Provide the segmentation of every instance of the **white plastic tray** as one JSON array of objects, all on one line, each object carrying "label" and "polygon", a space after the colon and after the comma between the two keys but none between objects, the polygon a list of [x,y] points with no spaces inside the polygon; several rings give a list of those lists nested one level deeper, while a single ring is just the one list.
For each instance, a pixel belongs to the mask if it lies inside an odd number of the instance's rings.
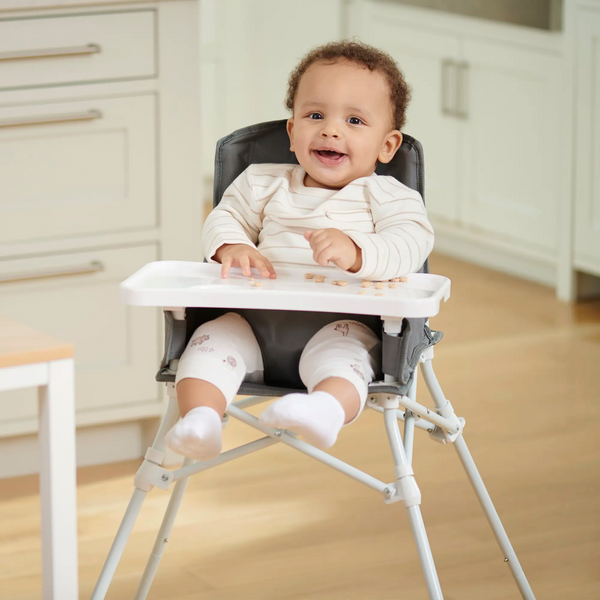
[{"label": "white plastic tray", "polygon": [[[450,279],[432,274],[410,274],[405,282],[399,282],[396,288],[390,288],[386,282],[383,289],[375,289],[375,283],[369,288],[361,288],[361,279],[331,268],[277,268],[277,279],[265,279],[253,269],[254,282],[262,282],[262,287],[253,286],[250,278],[242,275],[240,268],[231,268],[228,279],[220,279],[221,264],[175,261],[160,261],[147,264],[120,285],[120,297],[123,302],[130,305],[179,308],[192,307],[209,307],[338,312],[402,318],[432,317],[438,313],[441,300],[446,301],[450,295]],[[305,279],[306,272],[327,277],[323,283]],[[335,280],[343,280],[348,283],[344,287],[331,284]],[[358,294],[359,290],[367,291],[364,295]]]}]

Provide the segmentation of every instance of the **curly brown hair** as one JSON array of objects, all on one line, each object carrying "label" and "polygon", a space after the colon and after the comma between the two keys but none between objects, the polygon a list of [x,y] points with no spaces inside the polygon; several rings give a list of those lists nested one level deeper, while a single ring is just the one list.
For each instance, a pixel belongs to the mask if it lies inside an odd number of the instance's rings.
[{"label": "curly brown hair", "polygon": [[386,78],[390,91],[390,101],[393,111],[394,128],[400,131],[406,122],[406,110],[411,98],[411,90],[395,60],[388,54],[376,48],[364,43],[350,40],[345,40],[328,43],[315,48],[306,54],[289,76],[285,107],[293,113],[294,101],[301,78],[309,67],[316,62],[333,63],[341,61],[349,61],[367,68],[371,71],[379,71]]}]

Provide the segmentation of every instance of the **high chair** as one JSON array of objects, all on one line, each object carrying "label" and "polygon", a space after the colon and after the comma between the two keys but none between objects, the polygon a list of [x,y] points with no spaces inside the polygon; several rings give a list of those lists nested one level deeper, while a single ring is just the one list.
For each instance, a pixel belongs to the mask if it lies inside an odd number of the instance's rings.
[{"label": "high chair", "polygon": [[[421,429],[437,442],[453,445],[486,515],[524,600],[536,600],[462,436],[466,421],[456,415],[450,402],[446,399],[432,369],[433,347],[443,335],[428,328],[428,318],[437,314],[441,302],[450,296],[450,280],[428,273],[428,263],[395,289],[386,288],[378,298],[372,289],[365,295],[357,295],[361,281],[347,273],[348,286],[319,286],[304,279],[305,269],[277,268],[277,280],[263,280],[263,287],[256,288],[234,268],[227,280],[220,280],[220,265],[166,261],[148,264],[121,284],[121,297],[127,304],[163,307],[165,320],[165,351],[156,379],[166,384],[170,402],[152,445],[148,450],[134,480],[134,491],[91,598],[103,600],[147,492],[156,487],[167,489],[175,483],[165,515],[134,600],[145,599],[160,561],[186,487],[189,476],[278,443],[285,444],[353,478],[380,493],[385,504],[400,502],[406,506],[430,599],[439,600],[443,597],[420,509],[421,495],[411,466],[414,430]],[[298,375],[298,361],[304,345],[323,325],[346,317],[365,323],[382,339],[382,373],[369,387],[367,407],[381,413],[395,465],[392,482],[383,482],[302,441],[292,431],[266,428],[243,408],[295,391],[306,391]],[[262,438],[226,452],[213,460],[198,463],[186,458],[179,469],[172,471],[161,467],[165,449],[165,435],[179,417],[174,381],[178,360],[197,326],[233,309],[249,320],[263,353],[264,383],[243,382],[238,394],[248,396],[231,403],[224,418],[234,417],[266,435]],[[219,141],[216,149],[214,199],[216,206],[228,185],[251,163],[298,163],[290,151],[284,120],[255,125],[237,131]],[[401,147],[391,163],[378,165],[377,174],[391,175],[424,195],[423,153],[419,142],[406,134]],[[417,364],[434,403],[431,408],[416,402]],[[340,277],[338,272],[316,267],[309,271]],[[404,421],[403,438],[398,422]],[[285,327],[285,340],[278,334]]]}]

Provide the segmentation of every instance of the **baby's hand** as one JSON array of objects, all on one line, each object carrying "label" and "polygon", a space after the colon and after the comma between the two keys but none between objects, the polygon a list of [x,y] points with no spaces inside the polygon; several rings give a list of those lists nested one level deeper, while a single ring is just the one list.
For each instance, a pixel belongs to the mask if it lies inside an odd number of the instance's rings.
[{"label": "baby's hand", "polygon": [[241,267],[243,275],[247,276],[251,276],[251,267],[257,268],[264,277],[269,277],[273,279],[277,277],[272,265],[257,249],[245,244],[224,244],[218,249],[213,258],[222,264],[221,277],[224,279],[228,277],[230,267]]},{"label": "baby's hand", "polygon": [[332,262],[341,269],[346,271],[353,272],[359,271],[362,265],[362,254],[360,249],[354,242],[354,241],[341,231],[334,228],[306,231],[303,236],[308,240],[313,251],[313,258],[320,266],[326,266],[328,262]]}]

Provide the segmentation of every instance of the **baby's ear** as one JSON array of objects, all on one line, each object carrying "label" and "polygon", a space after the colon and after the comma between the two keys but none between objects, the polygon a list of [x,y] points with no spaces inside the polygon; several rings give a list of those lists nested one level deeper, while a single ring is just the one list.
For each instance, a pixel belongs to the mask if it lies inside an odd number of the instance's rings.
[{"label": "baby's ear", "polygon": [[387,134],[381,151],[378,157],[378,161],[382,163],[388,163],[390,162],[401,145],[403,137],[400,131],[396,130],[392,130]]},{"label": "baby's ear", "polygon": [[294,152],[294,143],[293,130],[294,124],[293,117],[292,117],[287,121],[286,128],[290,141],[290,151]]}]

